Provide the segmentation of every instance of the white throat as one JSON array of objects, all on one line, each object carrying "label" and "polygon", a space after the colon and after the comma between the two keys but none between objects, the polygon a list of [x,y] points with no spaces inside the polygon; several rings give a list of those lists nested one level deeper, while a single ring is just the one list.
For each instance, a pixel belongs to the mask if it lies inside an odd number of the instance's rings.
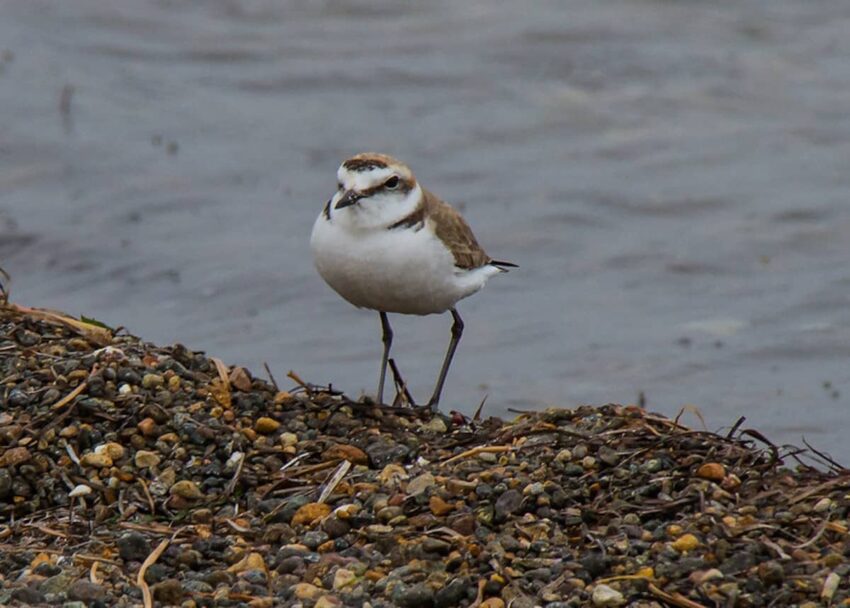
[{"label": "white throat", "polygon": [[338,191],[330,201],[330,221],[341,228],[355,232],[378,230],[383,230],[413,213],[419,205],[423,195],[421,188],[418,184],[406,195],[394,192],[378,193],[355,204],[341,209],[336,209],[335,205],[343,195],[343,191]]}]

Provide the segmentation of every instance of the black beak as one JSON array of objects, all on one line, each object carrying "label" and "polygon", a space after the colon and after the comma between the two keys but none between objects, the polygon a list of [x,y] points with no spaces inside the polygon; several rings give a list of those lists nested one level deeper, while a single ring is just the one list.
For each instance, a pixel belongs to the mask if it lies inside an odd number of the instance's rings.
[{"label": "black beak", "polygon": [[347,190],[343,195],[336,204],[334,208],[336,209],[340,209],[351,206],[356,203],[363,198],[363,194],[360,193],[354,190]]}]

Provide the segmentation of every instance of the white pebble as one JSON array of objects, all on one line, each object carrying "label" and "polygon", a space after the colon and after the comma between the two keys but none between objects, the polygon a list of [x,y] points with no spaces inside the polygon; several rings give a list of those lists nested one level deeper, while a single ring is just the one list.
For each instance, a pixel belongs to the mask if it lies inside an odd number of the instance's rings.
[{"label": "white pebble", "polygon": [[591,598],[594,605],[600,607],[610,607],[619,606],[625,603],[625,598],[620,592],[604,584],[598,584],[594,589]]}]

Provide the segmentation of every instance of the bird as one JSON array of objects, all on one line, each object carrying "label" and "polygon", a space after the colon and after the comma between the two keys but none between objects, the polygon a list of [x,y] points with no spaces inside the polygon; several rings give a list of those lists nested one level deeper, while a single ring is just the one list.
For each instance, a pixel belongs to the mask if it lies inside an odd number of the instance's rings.
[{"label": "bird", "polygon": [[467,222],[457,210],[420,185],[409,166],[391,156],[378,153],[360,153],[342,162],[337,171],[337,190],[322,209],[313,226],[310,243],[316,269],[325,282],[344,299],[354,306],[379,312],[383,349],[376,403],[382,404],[387,365],[393,336],[388,314],[427,315],[449,312],[453,319],[449,344],[432,394],[426,406],[436,413],[447,374],[464,329],[464,323],[456,307],[458,301],[479,291],[492,277],[518,265],[492,259],[479,244]]}]

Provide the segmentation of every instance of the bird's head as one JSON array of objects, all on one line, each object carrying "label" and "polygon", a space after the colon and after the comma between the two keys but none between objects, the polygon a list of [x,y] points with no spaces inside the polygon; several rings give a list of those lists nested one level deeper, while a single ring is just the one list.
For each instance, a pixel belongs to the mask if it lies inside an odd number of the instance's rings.
[{"label": "bird's head", "polygon": [[422,195],[421,190],[411,170],[403,163],[387,155],[375,153],[362,153],[348,159],[342,163],[337,172],[337,191],[331,199],[329,205],[329,216],[363,228],[383,227],[406,216],[416,208]]}]

